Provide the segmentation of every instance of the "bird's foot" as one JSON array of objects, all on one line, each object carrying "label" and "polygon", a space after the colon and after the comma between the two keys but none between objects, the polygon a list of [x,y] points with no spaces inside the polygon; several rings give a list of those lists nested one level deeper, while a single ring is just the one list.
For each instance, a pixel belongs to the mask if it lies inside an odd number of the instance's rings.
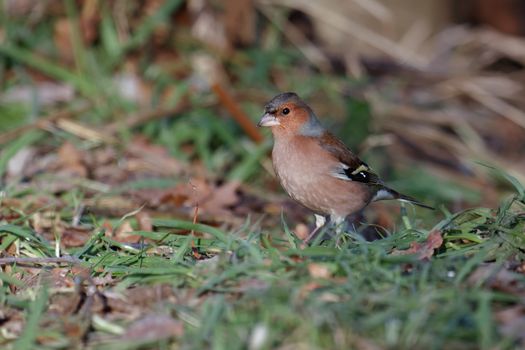
[{"label": "bird's foot", "polygon": [[311,242],[317,237],[317,235],[322,227],[326,224],[326,217],[322,216],[323,215],[314,214],[315,218],[315,223],[316,227],[315,228],[307,237],[304,241],[304,243],[308,245]]}]

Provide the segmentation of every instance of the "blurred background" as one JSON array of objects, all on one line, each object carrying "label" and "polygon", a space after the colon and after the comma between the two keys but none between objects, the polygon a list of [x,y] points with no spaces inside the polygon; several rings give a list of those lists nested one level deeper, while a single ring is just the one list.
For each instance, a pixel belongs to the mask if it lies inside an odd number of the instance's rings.
[{"label": "blurred background", "polygon": [[[393,187],[434,205],[454,211],[473,206],[493,206],[511,189],[501,176],[502,170],[525,183],[525,2],[518,0],[347,0],[311,1],[289,0],[143,0],[72,0],[60,1],[2,0],[0,11],[0,173],[4,197],[11,208],[42,207],[73,208],[73,214],[88,206],[93,214],[122,215],[142,205],[158,214],[191,216],[198,202],[202,221],[242,223],[249,214],[278,214],[284,204],[290,216],[304,219],[304,211],[286,199],[270,172],[271,135],[254,127],[266,101],[281,91],[295,91],[312,106],[324,123],[362,156]],[[387,226],[394,220],[390,204],[378,204],[372,220]]]}]

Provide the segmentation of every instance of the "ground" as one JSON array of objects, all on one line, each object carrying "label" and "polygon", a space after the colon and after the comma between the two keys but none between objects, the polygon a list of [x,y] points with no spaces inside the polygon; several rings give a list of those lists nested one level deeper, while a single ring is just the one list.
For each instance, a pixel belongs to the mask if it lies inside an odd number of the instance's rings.
[{"label": "ground", "polygon": [[[216,15],[214,6],[196,10],[182,1],[109,2],[85,1],[22,8],[9,1],[2,13],[0,56],[0,177],[0,347],[10,349],[104,348],[265,349],[517,349],[525,347],[525,168],[525,143],[520,78],[521,57],[507,47],[525,47],[523,40],[488,31],[451,29],[446,47],[426,70],[399,63],[396,56],[413,57],[399,45],[394,55],[379,59],[366,56],[342,69],[344,55],[328,50],[314,38],[307,14],[259,2],[243,8],[244,14]],[[295,90],[314,107],[322,122],[354,149],[393,187],[436,207],[434,211],[394,202],[376,203],[355,219],[353,229],[306,246],[303,241],[314,224],[312,214],[285,196],[273,175],[270,157],[271,135],[254,128],[266,102],[278,92]],[[242,23],[243,32],[204,31],[207,20],[216,28]],[[364,74],[351,75],[358,62]]]}]

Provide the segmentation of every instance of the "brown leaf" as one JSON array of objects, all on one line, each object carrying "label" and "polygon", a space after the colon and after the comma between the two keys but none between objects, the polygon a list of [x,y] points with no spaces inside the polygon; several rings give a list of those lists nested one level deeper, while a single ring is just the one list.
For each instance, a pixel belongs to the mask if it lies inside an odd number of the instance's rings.
[{"label": "brown leaf", "polygon": [[268,282],[255,278],[249,278],[240,281],[235,289],[235,291],[242,293],[252,291],[257,291],[259,292],[268,289],[270,286]]},{"label": "brown leaf", "polygon": [[472,285],[476,285],[484,284],[490,288],[502,291],[507,293],[521,296],[525,295],[525,283],[521,282],[520,274],[508,270],[495,264],[486,264],[478,267],[476,269],[468,278],[468,283]]},{"label": "brown leaf", "polygon": [[60,217],[58,213],[53,210],[45,211],[38,212],[32,215],[30,220],[35,231],[50,240],[54,240],[57,235],[61,236],[64,227],[64,223],[60,221]]},{"label": "brown leaf", "polygon": [[228,215],[232,215],[231,207],[239,202],[239,197],[237,193],[240,184],[237,182],[228,182],[218,186],[200,178],[196,178],[189,182],[179,183],[176,187],[164,190],[152,191],[153,190],[143,191],[135,191],[135,194],[147,201],[148,206],[157,207],[161,205],[165,205],[177,207],[183,207],[187,209],[194,208],[199,205],[199,214],[207,215],[208,217],[215,218]]},{"label": "brown leaf", "polygon": [[306,239],[309,236],[310,232],[307,225],[303,224],[304,223],[300,223],[298,224],[297,224],[294,230],[296,236],[302,240]]},{"label": "brown leaf", "polygon": [[214,187],[210,198],[200,205],[202,212],[213,216],[218,217],[226,215],[231,215],[231,211],[229,208],[238,202],[239,198],[236,192],[240,185],[240,182],[228,182],[218,187]]},{"label": "brown leaf", "polygon": [[79,247],[84,245],[91,236],[91,230],[87,228],[83,227],[75,226],[68,226],[63,227],[63,230],[61,234],[61,244],[65,247]]},{"label": "brown leaf", "polygon": [[69,268],[61,268],[57,267],[52,269],[49,275],[44,276],[45,280],[54,288],[65,288],[74,286],[75,282],[72,275],[69,272]]},{"label": "brown leaf", "polygon": [[110,275],[112,274],[108,274],[103,277],[93,277],[92,280],[94,285],[97,286],[106,286],[112,285],[115,283],[115,279]]},{"label": "brown leaf", "polygon": [[170,204],[178,207],[182,206],[190,208],[198,204],[201,206],[204,202],[210,198],[213,188],[203,179],[192,179],[191,182],[186,182],[178,184],[176,187],[163,191],[158,201],[163,204]]},{"label": "brown leaf", "polygon": [[317,289],[322,287],[322,285],[317,282],[311,281],[301,286],[299,291],[298,295],[300,299],[304,299],[308,297],[311,293]]},{"label": "brown leaf", "polygon": [[161,301],[165,302],[174,303],[178,302],[177,296],[174,290],[171,285],[167,284],[161,284],[153,286],[138,286],[135,288],[126,291],[125,299],[130,303],[134,305],[139,306],[143,308],[153,305]]},{"label": "brown leaf", "polygon": [[54,241],[57,236],[60,237],[60,243],[63,248],[74,247],[78,247],[84,245],[87,240],[91,237],[91,229],[86,227],[70,225],[61,220],[60,215],[55,211],[52,210],[48,211],[40,211],[30,216],[30,223],[35,231],[50,241]]},{"label": "brown leaf", "polygon": [[499,311],[495,313],[495,318],[498,322],[500,331],[505,336],[519,340],[522,346],[525,346],[525,307],[522,305],[516,305],[503,310]]},{"label": "brown leaf", "polygon": [[516,268],[516,272],[523,274],[525,274],[525,262],[523,262]]},{"label": "brown leaf", "polygon": [[41,18],[42,15],[46,14],[46,8],[49,4],[46,2],[37,2],[30,0],[7,0],[3,2],[3,4],[5,13],[8,18],[24,19],[26,20],[30,19],[34,21]]},{"label": "brown leaf", "polygon": [[254,42],[255,36],[255,22],[256,14],[254,5],[252,0],[232,0],[225,2],[225,13],[224,22],[227,36],[232,46],[236,44],[248,45]]},{"label": "brown leaf", "polygon": [[117,228],[113,237],[116,241],[124,243],[136,243],[140,241],[141,237],[140,235],[133,234],[134,231],[131,225],[129,220],[124,220],[121,225]]},{"label": "brown leaf", "polygon": [[443,244],[443,239],[440,231],[436,230],[430,232],[428,236],[426,241],[422,243],[414,242],[410,243],[410,248],[406,250],[398,250],[396,249],[390,254],[395,255],[408,255],[412,254],[417,255],[419,260],[424,260],[429,259],[434,255],[434,250],[439,248]]},{"label": "brown leaf", "polygon": [[325,302],[341,302],[342,297],[334,293],[328,292],[324,292],[319,295],[318,299]]},{"label": "brown leaf", "polygon": [[96,213],[100,213],[107,216],[122,216],[132,211],[137,209],[137,204],[127,197],[123,196],[104,196],[106,197],[92,198],[94,199],[85,200],[85,204],[90,207],[91,212]]},{"label": "brown leaf", "polygon": [[183,327],[182,322],[175,320],[169,316],[163,315],[149,315],[139,320],[134,322],[126,331],[122,337],[122,341],[150,341],[182,336],[183,332]]},{"label": "brown leaf", "polygon": [[100,20],[100,5],[98,0],[84,0],[82,10],[80,17],[80,27],[85,43],[92,43],[96,38],[98,34],[97,31]]},{"label": "brown leaf", "polygon": [[146,172],[158,175],[169,176],[173,176],[181,172],[183,168],[180,162],[171,156],[165,147],[153,144],[146,138],[142,136],[136,136],[131,144],[127,148],[127,154],[129,158],[125,165],[128,171],[139,171]]},{"label": "brown leaf", "polygon": [[54,40],[55,46],[58,50],[60,54],[57,56],[68,63],[73,62],[72,37],[70,23],[69,19],[64,17],[56,20],[54,24]]},{"label": "brown leaf", "polygon": [[139,230],[144,231],[153,231],[153,227],[151,217],[147,212],[141,211],[135,215],[135,216],[137,220],[139,228]]},{"label": "brown leaf", "polygon": [[101,226],[104,230],[104,235],[107,237],[111,237],[113,232],[113,227],[110,221],[106,220],[105,219]]},{"label": "brown leaf", "polygon": [[325,279],[329,278],[333,275],[332,274],[328,266],[324,264],[318,263],[310,263],[308,266],[308,270],[311,277],[314,278]]},{"label": "brown leaf", "polygon": [[74,175],[82,177],[87,177],[87,169],[84,163],[84,158],[81,152],[70,142],[66,140],[58,150],[58,154],[60,166],[60,169],[64,172],[69,175]]},{"label": "brown leaf", "polygon": [[23,313],[16,310],[10,309],[2,310],[2,317],[3,321],[2,326],[2,331],[6,334],[11,334],[19,336],[25,328],[26,318]]}]

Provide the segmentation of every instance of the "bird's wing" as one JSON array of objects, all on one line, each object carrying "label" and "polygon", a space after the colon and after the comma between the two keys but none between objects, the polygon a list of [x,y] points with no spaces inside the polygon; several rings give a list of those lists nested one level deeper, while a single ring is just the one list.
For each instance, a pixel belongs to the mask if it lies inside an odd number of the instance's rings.
[{"label": "bird's wing", "polygon": [[360,182],[372,185],[381,185],[383,184],[379,177],[374,173],[366,163],[361,160],[341,141],[332,134],[326,131],[319,139],[320,146],[335,158],[340,163],[336,166],[331,175],[342,180]]},{"label": "bird's wing", "polygon": [[338,161],[338,165],[334,169],[331,175],[339,179],[347,181],[355,181],[363,183],[367,185],[373,194],[372,201],[387,199],[397,199],[411,203],[429,209],[435,209],[422,203],[413,198],[398,192],[384,185],[379,176],[374,173],[367,164],[360,160],[351,150],[347,148],[345,144],[330,133],[327,132],[319,138],[319,145],[330,154]]}]

